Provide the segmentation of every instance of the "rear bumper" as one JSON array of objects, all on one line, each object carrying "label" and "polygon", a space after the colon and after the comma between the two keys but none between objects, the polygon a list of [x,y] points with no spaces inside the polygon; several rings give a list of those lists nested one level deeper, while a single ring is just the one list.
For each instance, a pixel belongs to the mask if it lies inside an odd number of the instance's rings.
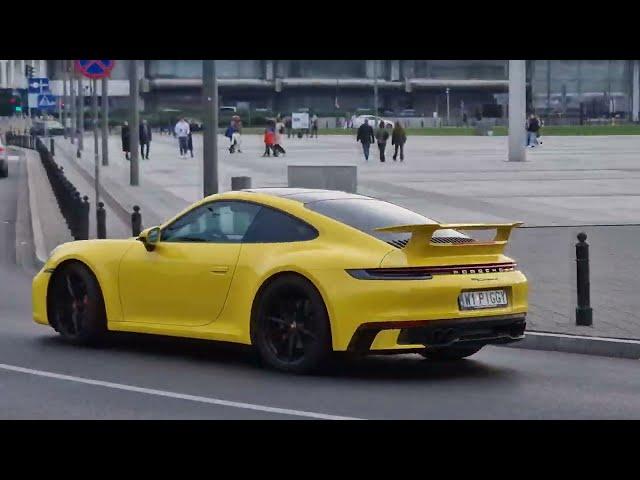
[{"label": "rear bumper", "polygon": [[[514,314],[497,316],[455,319],[416,321],[364,323],[357,329],[350,342],[347,351],[359,353],[384,353],[384,350],[379,350],[372,347],[377,336],[382,332],[396,330],[397,334],[396,344],[399,352],[406,352],[419,347],[429,346],[434,347],[446,347],[456,345],[463,346],[480,346],[490,344],[502,344],[514,342],[523,339],[526,326],[526,314]],[[389,354],[392,351],[385,349]]]}]

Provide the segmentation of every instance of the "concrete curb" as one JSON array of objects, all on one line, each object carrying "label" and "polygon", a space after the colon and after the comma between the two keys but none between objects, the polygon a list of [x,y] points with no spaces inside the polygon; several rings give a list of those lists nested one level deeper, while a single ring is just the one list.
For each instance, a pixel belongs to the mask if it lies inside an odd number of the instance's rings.
[{"label": "concrete curb", "polygon": [[29,162],[25,155],[24,160],[26,164],[26,168],[28,184],[28,194],[29,208],[33,237],[35,257],[34,260],[37,266],[41,268],[46,262],[48,256],[47,254],[42,227],[38,210],[35,205],[37,205],[35,195],[36,188],[35,187],[33,177],[33,166],[30,161]]},{"label": "concrete curb", "polygon": [[29,189],[26,159],[24,153],[16,150],[11,150],[17,153],[19,166],[20,186],[17,198],[15,232],[15,245],[16,263],[21,266],[26,270],[36,269],[36,271],[42,268],[43,264],[37,257],[35,253],[34,237],[32,231],[32,227],[31,206],[29,196]]},{"label": "concrete curb", "polygon": [[636,359],[640,359],[640,340],[600,337],[594,337],[546,332],[527,331],[524,340],[503,346],[509,348],[516,348],[573,353],[620,358]]}]

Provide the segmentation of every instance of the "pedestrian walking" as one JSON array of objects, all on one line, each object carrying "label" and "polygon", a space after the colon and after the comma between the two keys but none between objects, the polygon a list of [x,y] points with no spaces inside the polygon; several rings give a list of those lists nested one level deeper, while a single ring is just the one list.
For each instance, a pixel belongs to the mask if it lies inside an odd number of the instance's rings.
[{"label": "pedestrian walking", "polygon": [[406,133],[403,127],[399,121],[396,121],[392,133],[392,144],[395,148],[393,160],[397,162],[398,150],[400,151],[400,161],[402,162],[404,159],[404,145],[406,142]]},{"label": "pedestrian walking", "polygon": [[125,158],[130,161],[130,135],[129,126],[127,121],[125,121],[121,128],[121,132],[122,150],[125,154]]},{"label": "pedestrian walking", "polygon": [[[141,152],[142,159],[149,159],[150,141],[151,143],[152,135],[151,128],[148,123],[146,119],[140,123],[139,130],[139,140]],[[146,148],[146,154],[145,151],[145,146]]]},{"label": "pedestrian walking", "polygon": [[285,150],[282,146],[285,130],[285,126],[281,119],[278,118],[275,124],[274,137],[274,143],[273,148],[274,154],[280,153],[284,155],[287,154]]},{"label": "pedestrian walking", "polygon": [[233,154],[235,151],[235,145],[233,135],[235,132],[234,122],[232,121],[231,121],[225,132],[225,137],[229,138],[230,143],[229,150],[230,154]]},{"label": "pedestrian walking", "polygon": [[190,132],[190,127],[185,118],[181,118],[176,124],[174,129],[174,133],[178,139],[179,145],[180,154],[180,158],[185,158],[188,150],[188,140]]},{"label": "pedestrian walking", "polygon": [[232,140],[238,153],[242,153],[241,149],[241,145],[242,123],[240,116],[236,115],[236,116],[232,117],[234,122],[234,130]]},{"label": "pedestrian walking", "polygon": [[538,120],[539,124],[539,128],[537,132],[537,140],[538,144],[542,145],[542,137],[541,133],[542,129],[544,126],[544,120],[539,117],[535,116]]},{"label": "pedestrian walking", "polygon": [[369,124],[367,119],[365,119],[363,124],[358,128],[356,141],[361,143],[362,145],[364,156],[366,161],[368,161],[370,148],[371,143],[374,143],[375,139],[373,129]]},{"label": "pedestrian walking", "polygon": [[[265,145],[265,150],[262,157],[266,157],[270,156],[275,142],[275,136],[274,129],[269,124],[265,129],[264,133],[264,137],[263,137]],[[277,151],[273,151],[274,156],[278,156]]]},{"label": "pedestrian walking", "polygon": [[290,116],[287,116],[285,120],[285,125],[287,136],[287,138],[291,138],[292,130],[292,120]]},{"label": "pedestrian walking", "polygon": [[384,121],[380,121],[378,128],[375,134],[375,136],[379,150],[380,156],[380,162],[385,162],[385,152],[387,141],[389,137],[389,133],[385,127]]},{"label": "pedestrian walking", "polygon": [[314,114],[311,120],[311,136],[313,139],[314,133],[316,138],[318,137],[318,124],[319,120],[317,116],[317,115]]},{"label": "pedestrian walking", "polygon": [[540,124],[537,118],[534,114],[531,114],[526,124],[527,138],[527,146],[530,148],[534,148],[538,144],[537,139],[538,134],[540,126]]},{"label": "pedestrian walking", "polygon": [[194,157],[193,148],[193,140],[191,127],[190,129],[187,136],[187,148],[190,153],[190,157],[192,158]]}]

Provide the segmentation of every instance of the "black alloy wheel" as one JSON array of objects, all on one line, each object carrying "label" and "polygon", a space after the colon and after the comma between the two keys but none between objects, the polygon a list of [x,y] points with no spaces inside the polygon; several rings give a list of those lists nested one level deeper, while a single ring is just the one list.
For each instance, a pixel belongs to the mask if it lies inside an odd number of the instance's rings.
[{"label": "black alloy wheel", "polygon": [[63,266],[60,270],[56,270],[53,275],[48,312],[50,322],[54,328],[65,339],[76,344],[93,344],[103,337],[106,330],[106,317],[103,298],[98,284],[94,277],[88,269],[79,263],[71,263]]},{"label": "black alloy wheel", "polygon": [[263,361],[268,365],[279,370],[296,373],[307,373],[318,370],[325,365],[331,352],[331,339],[329,321],[324,303],[319,293],[310,283],[301,277],[287,274],[278,278],[266,287],[257,304],[252,331],[252,339]]}]

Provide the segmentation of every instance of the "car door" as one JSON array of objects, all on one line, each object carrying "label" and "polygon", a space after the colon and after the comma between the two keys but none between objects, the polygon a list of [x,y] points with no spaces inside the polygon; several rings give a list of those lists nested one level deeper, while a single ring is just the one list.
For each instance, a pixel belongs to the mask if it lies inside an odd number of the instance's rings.
[{"label": "car door", "polygon": [[194,208],[162,229],[159,241],[153,251],[147,251],[142,243],[128,250],[122,260],[119,273],[120,296],[125,321],[171,325],[194,326],[211,323],[219,316],[227,296],[239,255],[242,239],[261,206],[247,202],[229,201],[214,201]]}]

